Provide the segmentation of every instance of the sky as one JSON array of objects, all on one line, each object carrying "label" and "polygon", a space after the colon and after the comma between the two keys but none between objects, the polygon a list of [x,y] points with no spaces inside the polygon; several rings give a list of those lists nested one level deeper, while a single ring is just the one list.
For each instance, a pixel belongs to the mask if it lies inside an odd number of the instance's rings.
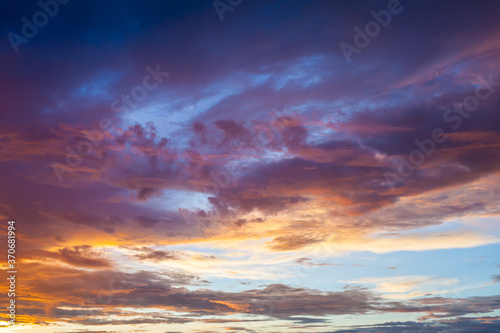
[{"label": "sky", "polygon": [[[500,112],[500,2],[493,0],[370,0],[362,1],[310,0],[169,0],[157,1],[9,0],[0,2],[0,100],[0,242],[1,294],[0,330],[7,332],[193,332],[443,333],[500,332]],[[9,274],[9,239],[15,239],[15,296],[9,296]],[[6,307],[15,299],[15,321]]]}]

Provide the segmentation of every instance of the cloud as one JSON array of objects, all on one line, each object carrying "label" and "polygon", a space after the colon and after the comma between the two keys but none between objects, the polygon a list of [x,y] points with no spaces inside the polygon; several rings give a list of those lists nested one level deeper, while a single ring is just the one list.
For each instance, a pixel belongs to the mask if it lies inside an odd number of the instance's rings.
[{"label": "cloud", "polygon": [[279,251],[285,251],[298,249],[321,241],[321,239],[314,238],[310,238],[306,236],[281,236],[276,238],[270,243],[269,247],[274,250]]},{"label": "cloud", "polygon": [[98,258],[101,254],[98,252],[92,251],[92,247],[87,245],[83,245],[81,246],[76,246],[72,248],[63,248],[58,251],[62,258],[64,262],[71,264],[75,266],[97,268],[109,268],[112,264],[107,260]]},{"label": "cloud", "polygon": [[367,278],[363,278],[359,280],[349,281],[342,281],[344,282],[355,283],[372,285],[376,285],[375,290],[384,294],[386,298],[403,299],[410,297],[417,297],[426,295],[439,294],[443,293],[442,289],[456,284],[458,280],[454,279],[433,277],[431,276],[397,276],[395,277]]},{"label": "cloud", "polygon": [[140,260],[162,261],[171,260],[180,260],[184,255],[175,251],[157,250],[151,248],[145,247],[139,248],[133,248],[132,250],[139,252],[133,256]]},{"label": "cloud", "polygon": [[114,266],[114,264],[110,259],[106,257],[103,251],[98,250],[89,245],[76,245],[78,246],[65,247],[50,251],[38,249],[30,249],[24,253],[24,257],[33,260],[38,260],[43,261],[49,259],[58,261],[79,268],[104,269],[108,269]]},{"label": "cloud", "polygon": [[336,330],[335,333],[356,333],[361,331],[369,333],[383,332],[390,333],[397,333],[401,332],[410,333],[417,333],[419,332],[432,333],[451,332],[464,333],[476,331],[492,333],[498,330],[500,326],[499,317],[481,317],[476,319],[464,318],[448,322],[436,323],[401,322],[389,322],[381,324],[369,326],[358,326],[357,328],[351,329]]},{"label": "cloud", "polygon": [[312,266],[329,266],[340,265],[344,265],[342,264],[321,263],[317,263],[311,262],[313,260],[310,258],[299,258],[295,260],[295,262],[301,265]]}]

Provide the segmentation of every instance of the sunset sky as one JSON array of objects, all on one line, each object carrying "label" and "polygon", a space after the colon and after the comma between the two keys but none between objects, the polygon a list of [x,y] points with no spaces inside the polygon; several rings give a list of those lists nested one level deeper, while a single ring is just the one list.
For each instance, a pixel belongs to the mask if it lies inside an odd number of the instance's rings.
[{"label": "sunset sky", "polygon": [[[386,0],[382,1],[274,0],[171,0],[157,1],[12,0],[0,2],[2,42],[0,46],[0,233],[1,303],[0,332],[188,332],[457,333],[500,331],[500,2],[494,0]],[[7,323],[7,222],[16,220],[16,324]]]}]

